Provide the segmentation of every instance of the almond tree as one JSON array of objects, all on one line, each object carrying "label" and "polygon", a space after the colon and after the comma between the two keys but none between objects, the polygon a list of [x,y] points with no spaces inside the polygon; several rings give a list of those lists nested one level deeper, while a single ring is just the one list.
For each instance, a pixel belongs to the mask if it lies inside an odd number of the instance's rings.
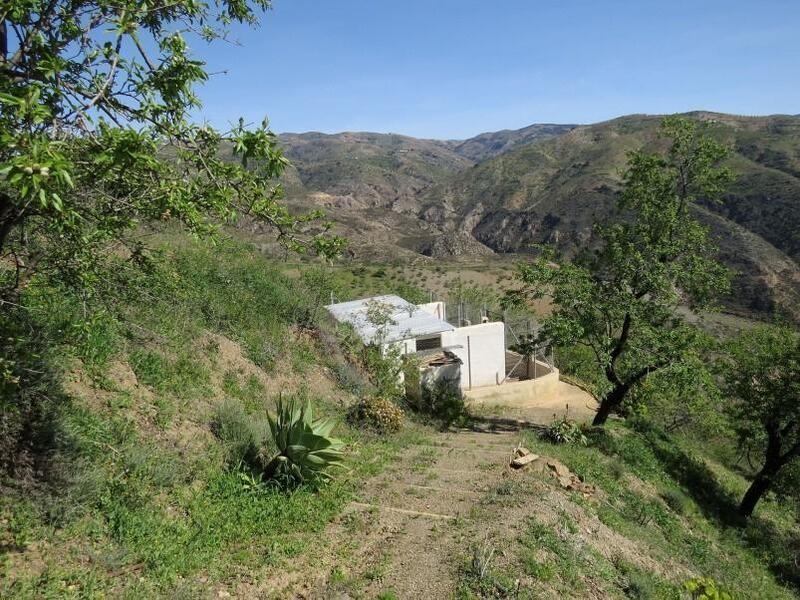
[{"label": "almond tree", "polygon": [[728,273],[714,258],[714,249],[706,229],[694,218],[694,205],[699,199],[713,200],[719,197],[732,175],[718,164],[728,155],[724,146],[702,135],[693,121],[669,117],[662,122],[661,134],[671,141],[665,153],[632,152],[629,157],[618,202],[619,213],[612,223],[598,227],[599,248],[570,263],[555,265],[553,250],[546,249],[534,263],[521,265],[518,274],[521,287],[510,294],[509,301],[514,302],[550,297],[554,310],[544,319],[540,337],[562,345],[578,344],[590,348],[604,386],[594,424],[603,425],[611,413],[618,410],[631,391],[651,374],[695,357],[704,339],[699,331],[685,323],[676,310],[684,302],[696,307],[707,307],[717,293],[728,287]]},{"label": "almond tree", "polygon": [[[287,163],[266,123],[251,128],[240,122],[224,132],[204,124],[192,122],[191,113],[200,105],[194,89],[210,77],[203,62],[194,57],[189,47],[225,39],[231,24],[257,25],[258,14],[269,8],[270,0],[217,0],[209,3],[186,0],[12,0],[0,6],[0,265],[0,307],[7,309],[34,274],[42,272],[67,285],[87,287],[93,272],[110,252],[141,262],[147,250],[134,234],[144,222],[177,221],[196,235],[213,235],[221,225],[244,213],[272,227],[281,241],[293,249],[331,254],[339,251],[342,241],[323,235],[325,228],[308,228],[319,215],[292,216],[280,202],[282,190],[275,182]],[[222,160],[231,150],[236,160]]]},{"label": "almond tree", "polygon": [[742,516],[750,516],[758,502],[768,490],[772,489],[787,466],[800,457],[800,334],[787,326],[778,327],[762,326],[741,334],[729,344],[724,366],[725,390],[731,398],[729,411],[741,444],[756,450],[762,458],[760,468],[740,503],[739,512]]}]

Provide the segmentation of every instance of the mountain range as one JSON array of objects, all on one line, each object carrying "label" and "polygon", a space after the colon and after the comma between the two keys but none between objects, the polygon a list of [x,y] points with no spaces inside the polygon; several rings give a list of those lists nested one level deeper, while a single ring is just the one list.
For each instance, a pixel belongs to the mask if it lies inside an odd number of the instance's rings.
[{"label": "mountain range", "polygon": [[[664,147],[657,130],[662,117],[654,115],[632,115],[592,125],[535,124],[521,129],[485,133],[466,140],[433,140],[381,133],[283,134],[278,138],[292,164],[284,178],[288,203],[295,209],[323,208],[339,230],[351,240],[357,257],[387,260],[393,258],[516,255],[528,253],[536,243],[555,244],[567,257],[592,241],[593,225],[611,215],[628,151]],[[781,307],[800,317],[800,116],[743,117],[707,112],[695,112],[684,115],[702,122],[707,133],[731,147],[730,166],[737,175],[721,203],[701,202],[696,216],[709,227],[718,244],[721,259],[736,272],[729,306],[766,313]]]}]

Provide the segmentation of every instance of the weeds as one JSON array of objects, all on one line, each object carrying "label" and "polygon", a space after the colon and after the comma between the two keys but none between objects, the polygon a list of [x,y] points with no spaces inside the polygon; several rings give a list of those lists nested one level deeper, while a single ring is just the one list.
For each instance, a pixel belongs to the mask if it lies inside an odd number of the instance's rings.
[{"label": "weeds", "polygon": [[577,444],[585,446],[588,444],[588,439],[584,432],[583,426],[571,419],[565,414],[562,418],[556,419],[547,427],[542,431],[541,435],[544,440],[557,444]]}]

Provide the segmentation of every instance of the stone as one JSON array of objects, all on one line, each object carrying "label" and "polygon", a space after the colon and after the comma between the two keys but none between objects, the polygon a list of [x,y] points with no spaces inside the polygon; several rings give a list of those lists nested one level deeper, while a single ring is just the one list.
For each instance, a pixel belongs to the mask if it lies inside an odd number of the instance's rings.
[{"label": "stone", "polygon": [[558,477],[570,477],[571,473],[567,466],[555,459],[549,459],[547,462],[548,466],[553,470]]},{"label": "stone", "polygon": [[535,461],[539,458],[537,455],[528,453],[530,454],[515,457],[511,462],[511,466],[517,469],[522,468],[531,463]]},{"label": "stone", "polygon": [[547,465],[546,459],[540,457],[528,465],[528,469],[538,474],[543,475],[549,472],[549,468]]},{"label": "stone", "polygon": [[571,489],[572,485],[573,485],[573,481],[572,477],[568,476],[558,476],[557,479],[558,482],[561,487],[567,489]]}]

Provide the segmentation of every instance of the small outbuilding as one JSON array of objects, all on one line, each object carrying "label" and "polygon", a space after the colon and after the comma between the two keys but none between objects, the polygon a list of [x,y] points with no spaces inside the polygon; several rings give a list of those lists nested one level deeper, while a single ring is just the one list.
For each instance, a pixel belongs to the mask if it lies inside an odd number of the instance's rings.
[{"label": "small outbuilding", "polygon": [[409,302],[395,295],[384,295],[329,305],[325,307],[337,322],[350,324],[365,345],[380,345],[385,351],[392,346],[399,347],[402,354],[427,353],[433,351],[444,352],[459,359],[461,364],[459,378],[461,390],[500,384],[506,378],[505,327],[502,322],[489,322],[463,327],[456,327],[447,321],[446,308],[444,302],[434,302],[417,305]]}]

